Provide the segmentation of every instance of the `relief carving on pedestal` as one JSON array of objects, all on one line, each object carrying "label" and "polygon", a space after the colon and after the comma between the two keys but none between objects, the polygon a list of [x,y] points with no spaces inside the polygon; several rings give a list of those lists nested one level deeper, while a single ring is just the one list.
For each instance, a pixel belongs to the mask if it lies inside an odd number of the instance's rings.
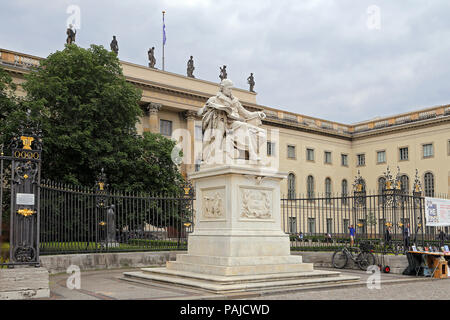
[{"label": "relief carving on pedestal", "polygon": [[223,196],[222,192],[211,190],[213,191],[205,192],[203,194],[203,201],[202,205],[203,217],[207,219],[216,218],[223,218],[224,214]]},{"label": "relief carving on pedestal", "polygon": [[272,217],[271,210],[272,204],[271,195],[271,191],[259,190],[248,190],[242,189],[242,208],[241,217],[251,219],[269,219]]}]

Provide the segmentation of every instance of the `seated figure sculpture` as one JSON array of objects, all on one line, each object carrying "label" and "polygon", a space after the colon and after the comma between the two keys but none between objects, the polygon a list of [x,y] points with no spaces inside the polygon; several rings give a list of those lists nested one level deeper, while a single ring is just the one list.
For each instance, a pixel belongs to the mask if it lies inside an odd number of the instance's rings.
[{"label": "seated figure sculpture", "polygon": [[204,107],[199,110],[199,116],[202,116],[203,146],[203,162],[207,164],[229,162],[239,158],[243,153],[248,152],[248,160],[255,162],[261,161],[261,148],[266,142],[266,130],[261,128],[261,120],[266,117],[265,113],[258,111],[252,112],[245,109],[241,104],[237,98],[232,95],[232,89],[233,85],[232,81],[228,79],[223,79],[220,84],[220,91],[214,96],[208,99]]}]

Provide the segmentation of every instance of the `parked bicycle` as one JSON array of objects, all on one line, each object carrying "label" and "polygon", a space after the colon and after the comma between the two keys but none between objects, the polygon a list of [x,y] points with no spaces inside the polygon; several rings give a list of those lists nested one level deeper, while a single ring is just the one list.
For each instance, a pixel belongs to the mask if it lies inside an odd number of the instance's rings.
[{"label": "parked bicycle", "polygon": [[383,254],[391,253],[397,255],[403,252],[403,246],[398,243],[399,242],[394,241],[390,240],[392,241],[385,242],[383,246]]},{"label": "parked bicycle", "polygon": [[361,243],[360,248],[354,247],[344,247],[335,251],[332,257],[332,263],[333,267],[340,269],[344,268],[347,264],[349,259],[353,260],[359,267],[362,270],[366,271],[370,265],[375,265],[376,259],[373,253],[372,254],[373,248],[370,243]]}]

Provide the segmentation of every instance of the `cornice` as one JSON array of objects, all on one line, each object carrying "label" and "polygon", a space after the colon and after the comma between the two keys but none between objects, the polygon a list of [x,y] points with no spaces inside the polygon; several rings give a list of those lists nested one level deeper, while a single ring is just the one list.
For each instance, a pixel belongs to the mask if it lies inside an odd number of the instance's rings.
[{"label": "cornice", "polygon": [[377,129],[372,129],[364,132],[356,133],[352,133],[352,140],[360,140],[376,136],[391,134],[396,132],[407,131],[413,130],[422,127],[426,127],[438,125],[442,123],[450,122],[450,116],[444,116],[437,117],[432,119],[428,119],[416,121],[398,125],[394,125],[390,127],[386,127]]},{"label": "cornice", "polygon": [[267,118],[261,121],[265,124],[277,127],[300,131],[305,132],[322,135],[344,140],[351,141],[352,139],[351,135],[346,133],[340,133],[332,130],[328,130],[323,128],[318,128],[310,127],[306,125],[298,123],[291,123],[281,120],[269,119]]}]

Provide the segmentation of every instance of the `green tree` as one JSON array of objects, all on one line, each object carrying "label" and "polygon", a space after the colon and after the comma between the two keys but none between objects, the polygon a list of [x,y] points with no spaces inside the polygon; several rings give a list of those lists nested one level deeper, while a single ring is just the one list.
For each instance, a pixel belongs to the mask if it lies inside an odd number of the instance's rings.
[{"label": "green tree", "polygon": [[0,65],[0,144],[6,144],[8,140],[6,139],[10,138],[10,132],[15,129],[15,125],[20,115],[17,111],[17,98],[15,94],[17,87],[13,82],[11,77]]},{"label": "green tree", "polygon": [[27,93],[26,107],[30,109],[40,111],[37,116],[42,124],[44,146],[43,150],[42,177],[68,183],[84,185],[92,185],[101,168],[105,169],[111,188],[132,191],[154,191],[173,192],[178,191],[182,179],[177,167],[171,160],[170,153],[176,143],[160,135],[146,133],[142,136],[137,135],[136,124],[142,114],[139,104],[142,92],[125,81],[118,57],[101,46],[93,45],[87,49],[73,45],[66,45],[65,49],[52,54],[33,72],[26,76],[26,82],[23,86]]}]

